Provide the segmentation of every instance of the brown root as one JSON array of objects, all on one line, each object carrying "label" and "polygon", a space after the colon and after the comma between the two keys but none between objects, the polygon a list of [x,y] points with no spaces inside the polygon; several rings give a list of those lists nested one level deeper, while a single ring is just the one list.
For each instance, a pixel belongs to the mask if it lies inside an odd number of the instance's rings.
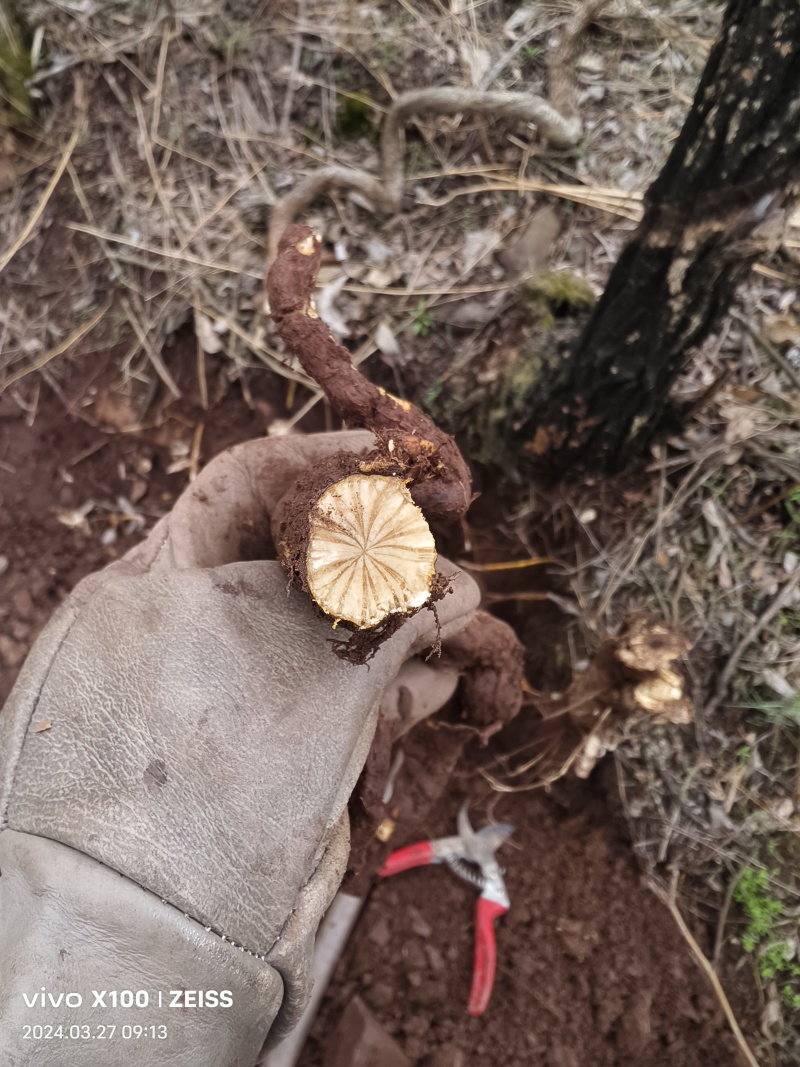
[{"label": "brown root", "polygon": [[[366,663],[380,645],[422,606],[430,608],[450,590],[449,580],[433,573],[434,545],[422,517],[454,521],[463,517],[472,499],[470,471],[454,440],[411,404],[393,397],[366,380],[351,363],[349,352],[339,344],[314,309],[312,294],[320,259],[320,243],[309,227],[294,225],[280,238],[277,258],[267,274],[267,296],[272,316],[287,347],[324,390],[337,414],[351,425],[372,430],[378,444],[367,457],[341,451],[303,473],[275,508],[272,518],[273,539],[292,584],[299,586],[336,625],[353,632],[348,642],[335,642],[335,653],[354,663]],[[400,542],[393,543],[391,560],[381,563],[379,547],[372,562],[365,516],[387,490],[400,509]],[[342,500],[347,498],[346,515],[353,509],[345,493],[354,493],[361,532],[348,531],[349,518],[342,518]],[[363,590],[364,604],[350,604],[355,586]],[[315,573],[326,577],[330,597],[317,580],[315,589],[311,588]],[[377,521],[384,528],[375,544],[385,544],[385,522]],[[362,576],[352,583],[341,576],[356,573]]]},{"label": "brown root", "polygon": [[533,94],[453,87],[428,87],[403,93],[395,99],[385,118],[381,138],[381,176],[360,169],[337,166],[324,167],[301,180],[292,191],[276,201],[272,208],[268,241],[268,258],[271,263],[277,253],[281,235],[300,213],[321,193],[336,190],[354,190],[371,202],[376,210],[392,214],[400,210],[404,184],[404,129],[411,116],[454,114],[469,112],[535,123],[543,137],[558,149],[574,148],[582,136],[583,126],[577,109],[574,79],[574,68],[579,41],[589,25],[610,0],[588,0],[570,18],[550,64],[549,100]]},{"label": "brown root", "polygon": [[366,380],[351,363],[350,353],[336,341],[326,324],[316,315],[312,295],[321,255],[319,240],[307,226],[293,225],[281,236],[277,257],[267,273],[267,296],[271,314],[287,347],[325,392],[336,414],[351,426],[372,430],[382,443],[377,452],[367,460],[386,470],[395,471],[408,481],[412,497],[429,519],[458,520],[464,516],[472,500],[470,471],[454,440],[409,402],[395,398]]},{"label": "brown root", "polygon": [[536,694],[535,702],[545,721],[540,729],[542,740],[551,735],[558,737],[550,763],[561,770],[553,773],[551,780],[570,769],[578,778],[587,778],[602,755],[614,750],[633,726],[648,719],[686,725],[693,719],[693,708],[683,679],[675,664],[691,646],[683,631],[648,613],[635,613],[626,620],[619,634],[603,643],[585,670],[575,676],[566,691],[560,695]]},{"label": "brown root", "polygon": [[523,700],[524,662],[524,649],[512,628],[501,620],[483,611],[478,611],[469,626],[460,633],[446,642],[442,651],[442,665],[458,670],[462,677],[460,694],[464,716],[467,722],[479,732],[483,743],[518,714]]}]

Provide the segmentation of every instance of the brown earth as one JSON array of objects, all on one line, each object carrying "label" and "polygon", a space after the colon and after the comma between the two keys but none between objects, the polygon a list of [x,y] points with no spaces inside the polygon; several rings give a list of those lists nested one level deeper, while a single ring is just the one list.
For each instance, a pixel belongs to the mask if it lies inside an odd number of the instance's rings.
[{"label": "brown earth", "polygon": [[[499,853],[511,902],[511,912],[497,922],[498,970],[492,999],[484,1017],[471,1020],[466,1011],[472,963],[472,914],[476,893],[443,868],[417,869],[375,884],[315,1027],[300,1067],[319,1067],[328,1037],[352,996],[358,993],[414,1063],[430,1067],[502,1064],[506,1066],[585,1067],[590,1064],[620,1067],[709,1067],[738,1064],[736,1049],[709,984],[692,960],[665,907],[648,891],[615,820],[601,783],[557,789],[554,798],[533,792],[508,795],[493,807],[493,817],[515,825],[514,837]],[[422,836],[452,834],[461,798],[483,792],[474,779],[456,780],[432,819],[421,827]],[[486,817],[479,805],[472,812],[476,823]]]},{"label": "brown earth", "polygon": [[[490,794],[475,767],[489,758],[477,745],[412,837],[452,833],[461,799],[470,797],[477,823],[490,814],[516,825],[514,840],[501,851],[513,908],[498,924],[498,975],[493,999],[484,1018],[473,1020],[465,1013],[471,969],[474,890],[441,869],[411,871],[373,887],[301,1062],[304,1067],[320,1065],[327,1040],[354,993],[359,993],[413,1061],[427,1067],[491,1064],[575,1067],[593,1064],[687,1067],[737,1063],[736,1051],[715,998],[662,904],[646,888],[614,808],[611,770],[608,766],[587,783],[559,783],[551,793]],[[65,368],[57,391],[43,381],[24,383],[33,414],[26,419],[0,397],[0,554],[9,560],[0,582],[0,701],[5,699],[27,650],[52,611],[81,577],[120,555],[142,535],[122,532],[108,545],[100,536],[119,521],[118,497],[134,494],[148,529],[188,483],[186,470],[168,474],[178,440],[190,443],[202,423],[201,461],[225,447],[263,432],[273,417],[283,417],[285,383],[263,372],[250,378],[245,399],[239,384],[226,383],[223,364],[208,357],[209,410],[200,407],[193,340],[166,358],[186,396],[170,405],[155,398],[142,427],[109,388],[113,375],[111,358],[99,357]],[[546,660],[552,605],[529,605],[517,628],[528,649],[528,671]],[[751,1020],[755,1009],[745,975],[725,977],[735,1009]],[[90,501],[96,502],[85,526],[71,528],[58,518]],[[707,948],[710,932],[696,922],[695,933]],[[515,726],[515,743],[524,724],[525,710]],[[322,428],[319,409],[310,428]]]}]

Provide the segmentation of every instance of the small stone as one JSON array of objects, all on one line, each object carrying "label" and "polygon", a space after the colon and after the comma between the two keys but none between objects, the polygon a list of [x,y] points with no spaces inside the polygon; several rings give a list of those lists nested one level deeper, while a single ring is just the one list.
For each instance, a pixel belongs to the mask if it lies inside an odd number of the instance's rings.
[{"label": "small stone", "polygon": [[11,596],[12,605],[18,616],[24,619],[28,619],[32,617],[35,610],[33,600],[30,593],[27,589],[19,589]]},{"label": "small stone", "polygon": [[360,998],[356,996],[349,1004],[330,1043],[324,1061],[324,1067],[411,1067],[411,1063],[397,1043],[377,1021]]},{"label": "small stone", "polygon": [[407,966],[408,970],[412,971],[414,970],[423,971],[427,970],[428,962],[423,946],[417,942],[412,940],[403,946],[402,954]]},{"label": "small stone", "polygon": [[404,1035],[420,1038],[425,1036],[430,1031],[431,1021],[428,1017],[420,1015],[413,1015],[406,1018],[402,1024]]},{"label": "small stone", "polygon": [[370,989],[367,995],[368,1002],[374,1008],[379,1010],[387,1008],[395,1001],[395,995],[393,989],[387,982],[376,982]]},{"label": "small stone", "polygon": [[143,478],[135,478],[132,483],[128,496],[132,504],[136,504],[140,502],[146,494],[148,489],[148,484]]},{"label": "small stone", "polygon": [[436,974],[441,974],[445,971],[446,967],[444,959],[439,949],[432,945],[426,945],[425,950],[431,970]]},{"label": "small stone", "polygon": [[464,1052],[453,1043],[440,1046],[434,1054],[430,1062],[430,1067],[465,1067],[466,1063]]},{"label": "small stone", "polygon": [[649,990],[642,989],[630,997],[625,1006],[618,1029],[617,1039],[620,1050],[634,1059],[639,1057],[649,1042],[652,1034],[651,1014],[653,995]]},{"label": "small stone", "polygon": [[391,936],[390,928],[386,917],[382,915],[373,925],[369,931],[368,936],[369,940],[377,946],[382,948],[386,946],[390,940]]},{"label": "small stone", "polygon": [[432,927],[424,918],[415,906],[410,906],[408,910],[411,928],[416,935],[423,938],[431,937]]},{"label": "small stone", "polygon": [[435,979],[430,979],[422,982],[412,993],[411,998],[412,1002],[421,1005],[431,1005],[443,1002],[447,996],[447,987],[444,981]]},{"label": "small stone", "polygon": [[17,641],[25,643],[28,639],[30,635],[30,628],[28,624],[20,621],[14,621],[10,627],[12,637]]},{"label": "small stone", "polygon": [[541,269],[547,264],[552,247],[558,236],[561,224],[559,217],[553,208],[545,206],[536,211],[525,225],[518,232],[515,241],[499,253],[500,262],[511,275],[532,274]]},{"label": "small stone", "polygon": [[546,1063],[547,1067],[579,1067],[579,1063],[576,1055],[569,1047],[560,1044],[551,1046],[547,1053]]},{"label": "small stone", "polygon": [[8,570],[9,565],[9,561],[8,557],[4,554],[0,554],[0,577]]},{"label": "small stone", "polygon": [[795,806],[792,800],[788,797],[776,801],[773,807],[773,813],[777,819],[784,821],[789,820],[794,813]]},{"label": "small stone", "polygon": [[24,659],[26,654],[26,649],[24,645],[17,642],[5,635],[0,635],[0,660],[1,658],[8,668],[14,668],[20,665]]}]

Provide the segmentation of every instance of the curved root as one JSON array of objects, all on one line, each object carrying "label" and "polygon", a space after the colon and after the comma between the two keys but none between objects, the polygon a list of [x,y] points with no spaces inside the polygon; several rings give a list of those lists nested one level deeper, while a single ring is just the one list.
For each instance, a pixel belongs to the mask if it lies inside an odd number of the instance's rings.
[{"label": "curved root", "polygon": [[302,179],[295,188],[274,203],[271,213],[268,240],[268,265],[277,254],[280,237],[299,213],[321,193],[341,189],[357,192],[367,199],[378,212],[395,213],[400,209],[405,178],[404,163],[405,126],[413,115],[471,113],[494,115],[534,123],[543,137],[556,148],[567,149],[576,145],[582,136],[583,125],[578,113],[573,73],[579,40],[589,25],[610,0],[589,0],[570,19],[550,65],[549,101],[533,94],[452,87],[430,87],[406,92],[397,97],[385,118],[381,138],[382,169],[380,176],[361,169],[328,165]]},{"label": "curved root", "polygon": [[453,438],[440,429],[428,416],[407,401],[397,399],[369,382],[352,364],[350,353],[336,341],[328,327],[317,315],[312,298],[321,252],[319,241],[308,226],[292,225],[279,237],[277,257],[267,273],[266,290],[271,315],[286,346],[326,394],[336,414],[351,426],[370,429],[379,440],[378,451],[358,464],[362,473],[400,472],[408,479],[412,498],[428,517],[452,521],[464,517],[472,498],[470,471]]}]

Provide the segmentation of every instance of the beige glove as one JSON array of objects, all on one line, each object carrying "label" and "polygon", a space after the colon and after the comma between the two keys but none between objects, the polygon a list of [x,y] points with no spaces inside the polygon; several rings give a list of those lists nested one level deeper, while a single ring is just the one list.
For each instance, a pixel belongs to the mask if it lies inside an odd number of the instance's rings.
[{"label": "beige glove", "polygon": [[[330,651],[331,628],[296,591],[290,597],[280,564],[262,559],[269,541],[269,513],[305,465],[342,448],[367,451],[373,444],[369,433],[257,440],[230,450],[210,464],[142,544],[109,568],[84,580],[55,615],[35,646],[0,718],[0,1060],[4,1067],[112,1067],[133,1062],[142,1067],[251,1067],[271,1030],[272,1038],[291,1027],[308,994],[308,970],[316,928],[344,873],[348,849],[346,803],[367,755],[382,694],[407,659],[434,643],[434,616],[424,610],[408,621],[366,667],[344,663]],[[473,581],[460,575],[438,608],[445,638],[465,626],[479,598]]]}]

